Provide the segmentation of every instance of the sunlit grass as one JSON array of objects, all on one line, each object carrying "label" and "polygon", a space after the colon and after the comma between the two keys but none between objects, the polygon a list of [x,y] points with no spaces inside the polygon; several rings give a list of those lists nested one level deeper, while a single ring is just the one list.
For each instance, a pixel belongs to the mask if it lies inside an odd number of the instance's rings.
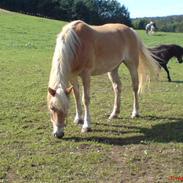
[{"label": "sunlit grass", "polygon": [[[80,134],[81,127],[73,124],[73,120],[75,113],[73,98],[71,96],[71,103],[67,126],[64,138],[60,140],[53,138],[51,134],[52,128],[47,110],[46,100],[47,86],[53,52],[57,33],[58,33],[65,22],[44,19],[11,13],[0,12],[0,94],[1,98],[0,113],[0,182],[15,182],[19,183],[24,182],[75,182],[73,183],[84,182],[168,182],[168,176],[182,176],[183,152],[183,113],[182,109],[183,93],[183,65],[177,64],[174,59],[170,63],[170,70],[173,82],[171,83],[167,82],[166,73],[162,72],[160,76],[160,82],[154,82],[145,91],[140,100],[141,117],[133,120],[129,117],[132,109],[132,102],[131,81],[127,70],[123,64],[120,68],[120,74],[123,86],[122,95],[121,112],[119,118],[108,122],[107,117],[112,110],[113,98],[113,93],[111,85],[106,75],[93,77],[91,85],[91,110],[93,126],[93,132],[86,134]],[[157,33],[152,36],[147,36],[144,31],[139,31],[140,36],[148,46],[154,46],[163,43],[175,43],[183,46],[181,33]]]}]

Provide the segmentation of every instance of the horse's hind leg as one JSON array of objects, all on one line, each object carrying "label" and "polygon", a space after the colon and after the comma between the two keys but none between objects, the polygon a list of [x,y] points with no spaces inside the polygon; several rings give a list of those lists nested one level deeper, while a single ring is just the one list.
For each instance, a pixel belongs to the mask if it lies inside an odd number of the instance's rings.
[{"label": "horse's hind leg", "polygon": [[133,97],[134,98],[133,105],[133,109],[131,117],[134,118],[139,116],[139,104],[138,97],[139,81],[137,69],[137,63],[139,63],[134,61],[136,60],[131,61],[133,62],[127,61],[124,62],[127,67],[129,70],[131,77],[132,81]]},{"label": "horse's hind leg", "polygon": [[110,116],[109,115],[109,119],[116,118],[120,112],[120,104],[121,88],[121,83],[118,73],[118,67],[116,68],[111,72],[108,73],[108,76],[109,78],[112,83],[113,88],[115,96],[114,101],[114,105],[113,110]]},{"label": "horse's hind leg", "polygon": [[77,78],[71,80],[71,84],[73,85],[73,91],[76,107],[76,114],[74,119],[74,123],[79,124],[83,124],[82,109],[80,96],[79,89],[79,84]]}]

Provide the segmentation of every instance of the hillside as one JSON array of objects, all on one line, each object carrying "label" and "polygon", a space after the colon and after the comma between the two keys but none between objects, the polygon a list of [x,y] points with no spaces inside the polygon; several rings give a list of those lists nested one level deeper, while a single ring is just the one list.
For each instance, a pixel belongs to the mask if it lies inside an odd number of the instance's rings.
[{"label": "hillside", "polygon": [[66,1],[56,0],[58,1],[52,0],[34,0],[30,1],[24,0],[12,0],[14,1],[1,0],[0,3],[0,8],[2,8],[13,11],[18,12],[24,12],[22,13],[38,16],[67,21],[71,21],[76,19],[80,19],[90,24],[94,24],[96,25],[103,24],[107,22],[119,22],[124,23],[127,25],[131,25],[131,20],[129,16],[129,13],[125,6],[120,4],[117,0],[82,0],[72,0]]},{"label": "hillside", "polygon": [[[63,139],[55,139],[52,135],[52,128],[46,102],[47,88],[51,62],[55,44],[56,36],[66,22],[52,20],[30,16],[4,11],[0,11],[0,94],[1,98],[0,111],[0,182],[15,183],[100,183],[139,183],[146,182],[151,183],[160,182],[176,182],[178,178],[182,178],[183,156],[183,113],[182,109],[183,93],[183,65],[177,64],[175,59],[171,60],[169,65],[173,83],[167,82],[166,73],[161,72],[159,82],[152,82],[140,97],[140,108],[141,116],[136,119],[130,119],[133,103],[133,99],[130,76],[125,66],[121,65],[119,70],[119,74],[122,81],[121,112],[118,118],[111,121],[108,120],[108,115],[111,111],[114,98],[112,86],[106,75],[97,76],[92,78],[91,85],[91,113],[93,129],[92,133],[84,134],[81,133],[81,126],[74,125],[73,121],[75,114],[74,99],[70,95],[70,108],[65,131],[65,135]],[[144,31],[138,31],[139,35],[146,45],[151,46],[157,45],[161,43],[175,43],[183,45],[182,39],[183,33],[168,33],[160,32],[152,36],[146,35]]]}]

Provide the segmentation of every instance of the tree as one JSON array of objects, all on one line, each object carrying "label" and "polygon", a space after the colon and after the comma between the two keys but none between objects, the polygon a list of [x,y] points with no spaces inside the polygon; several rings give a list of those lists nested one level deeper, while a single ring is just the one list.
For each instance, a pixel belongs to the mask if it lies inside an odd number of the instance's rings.
[{"label": "tree", "polygon": [[126,7],[115,0],[1,0],[0,3],[0,7],[11,10],[34,14],[34,15],[45,16],[52,18],[68,21],[79,19],[86,21],[87,23],[94,24],[102,24],[110,22],[114,22],[123,23],[129,25],[131,25],[131,21],[128,10],[125,8]]},{"label": "tree", "polygon": [[78,0],[74,2],[72,10],[73,12],[72,19],[79,19],[89,23],[91,22],[91,10],[90,8],[92,7],[88,7],[85,1],[79,0]]},{"label": "tree", "polygon": [[120,3],[115,0],[99,0],[98,2],[97,0],[98,14],[100,18],[100,22],[98,22],[99,24],[103,23],[107,23],[111,22],[116,23],[123,23],[128,25],[131,26],[131,21],[128,10],[127,10],[123,4],[121,7]]},{"label": "tree", "polygon": [[180,16],[175,16],[159,17],[143,18],[137,18],[132,20],[132,22],[133,26],[137,29],[144,29],[144,24],[148,23],[150,20],[155,22],[157,26],[158,30],[158,31],[171,32],[183,32],[183,15],[178,15]]},{"label": "tree", "polygon": [[145,26],[151,21],[146,18],[141,18],[143,19],[135,19],[133,22],[133,27],[136,29],[145,29]]}]

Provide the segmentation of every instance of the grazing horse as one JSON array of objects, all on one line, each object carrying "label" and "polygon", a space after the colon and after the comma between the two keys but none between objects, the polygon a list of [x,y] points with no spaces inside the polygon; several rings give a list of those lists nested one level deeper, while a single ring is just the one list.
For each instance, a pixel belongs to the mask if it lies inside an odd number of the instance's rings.
[{"label": "grazing horse", "polygon": [[[79,20],[78,21],[74,21],[64,26],[57,38],[55,50],[53,57],[49,81],[47,100],[53,126],[53,133],[55,137],[60,138],[64,137],[64,123],[68,114],[69,104],[68,96],[71,91],[73,91],[76,105],[76,115],[74,121],[76,123],[84,122],[83,124],[81,132],[87,132],[91,131],[91,120],[89,107],[90,99],[90,77],[96,75],[107,73],[112,84],[115,95],[113,110],[109,118],[111,119],[117,117],[120,111],[120,102],[121,84],[118,72],[119,65],[123,62],[127,67],[131,75],[134,99],[132,117],[137,117],[139,114],[139,109],[138,94],[142,89],[149,76],[155,75],[159,68],[155,60],[152,58],[150,53],[139,38],[134,30],[122,24],[107,24],[100,26],[91,26]],[[78,76],[81,78],[83,86],[83,93],[84,117],[82,114],[82,108],[80,98],[78,80]],[[67,87],[71,84],[71,87]]]},{"label": "grazing horse", "polygon": [[146,34],[150,34],[148,33],[154,34],[154,33],[156,29],[156,24],[155,23],[151,21],[150,23],[146,25],[145,30],[146,30]]},{"label": "grazing horse", "polygon": [[163,66],[163,68],[167,73],[167,77],[169,82],[171,82],[172,81],[170,75],[167,65],[169,61],[172,57],[176,57],[178,62],[181,63],[183,62],[183,47],[179,46],[180,45],[171,44],[169,45],[160,45],[156,47],[153,48],[149,48],[149,50],[153,55],[154,59],[156,59],[159,63],[162,68]]}]

